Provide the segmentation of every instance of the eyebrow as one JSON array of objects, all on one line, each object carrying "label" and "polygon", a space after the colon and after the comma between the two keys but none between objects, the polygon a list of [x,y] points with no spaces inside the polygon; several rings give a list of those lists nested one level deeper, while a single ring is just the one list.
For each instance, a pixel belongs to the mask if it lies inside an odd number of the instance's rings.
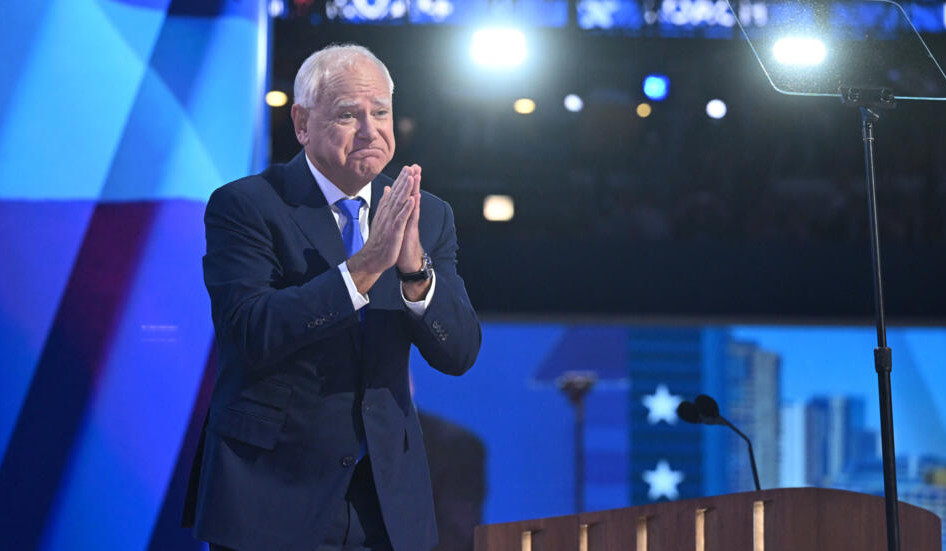
[{"label": "eyebrow", "polygon": [[[357,107],[359,104],[359,102],[351,100],[341,100],[335,103],[335,107],[343,109],[348,108]],[[391,102],[388,98],[380,97],[376,97],[371,100],[373,104],[378,105],[385,107],[391,107]]]}]

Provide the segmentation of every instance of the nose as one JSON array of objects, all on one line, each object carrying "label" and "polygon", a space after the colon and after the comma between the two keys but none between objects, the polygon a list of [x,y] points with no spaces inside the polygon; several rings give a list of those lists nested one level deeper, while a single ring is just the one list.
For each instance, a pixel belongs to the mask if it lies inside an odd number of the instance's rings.
[{"label": "nose", "polygon": [[371,116],[369,115],[362,118],[360,121],[357,132],[357,137],[369,142],[373,140],[378,135],[377,122],[373,120]]}]

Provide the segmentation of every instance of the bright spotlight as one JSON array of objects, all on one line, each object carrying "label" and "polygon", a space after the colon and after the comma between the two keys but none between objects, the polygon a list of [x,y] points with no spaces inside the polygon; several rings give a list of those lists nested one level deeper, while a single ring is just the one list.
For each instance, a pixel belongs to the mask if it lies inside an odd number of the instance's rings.
[{"label": "bright spotlight", "polygon": [[643,85],[643,90],[645,95],[653,101],[661,101],[665,99],[669,93],[670,81],[666,75],[652,74],[644,78]]},{"label": "bright spotlight", "polygon": [[270,0],[268,3],[268,10],[270,17],[276,18],[285,15],[286,9],[284,0]]},{"label": "bright spotlight", "polygon": [[637,115],[641,118],[646,118],[650,116],[652,112],[652,107],[647,103],[642,103],[637,106],[636,111]]},{"label": "bright spotlight", "polygon": [[524,62],[527,56],[527,49],[526,38],[520,30],[511,28],[487,28],[475,32],[472,39],[470,54],[475,63],[484,67],[507,68],[519,66]]},{"label": "bright spotlight", "polygon": [[277,90],[273,90],[268,92],[265,96],[265,100],[268,105],[272,107],[281,107],[285,105],[288,101],[288,97],[284,92]]},{"label": "bright spotlight", "polygon": [[706,106],[706,112],[709,117],[715,119],[721,119],[726,116],[728,110],[725,102],[719,99],[711,99]]},{"label": "bright spotlight", "polygon": [[817,65],[824,61],[827,52],[824,43],[820,40],[811,38],[787,37],[779,40],[774,44],[773,51],[776,60],[785,65],[798,66],[810,66]]},{"label": "bright spotlight", "polygon": [[535,111],[536,105],[532,99],[528,98],[520,98],[515,101],[513,105],[514,110],[518,113],[524,115],[533,113]]},{"label": "bright spotlight", "polygon": [[583,108],[583,101],[579,95],[573,94],[568,94],[564,99],[564,105],[565,109],[571,112],[580,112]]},{"label": "bright spotlight", "polygon": [[513,218],[515,209],[513,198],[507,195],[489,195],[485,197],[483,205],[483,215],[486,220],[499,222],[508,221]]}]

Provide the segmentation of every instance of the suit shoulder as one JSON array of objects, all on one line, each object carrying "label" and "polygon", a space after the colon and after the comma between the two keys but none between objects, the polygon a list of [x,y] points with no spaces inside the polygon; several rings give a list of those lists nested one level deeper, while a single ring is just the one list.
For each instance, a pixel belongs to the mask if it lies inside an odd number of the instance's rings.
[{"label": "suit shoulder", "polygon": [[422,212],[426,209],[442,210],[446,210],[452,213],[452,209],[449,204],[449,203],[434,194],[424,190],[421,190],[421,200]]},{"label": "suit shoulder", "polygon": [[230,204],[235,202],[240,203],[250,202],[259,207],[275,202],[281,203],[287,175],[286,164],[276,164],[257,174],[246,176],[230,182],[218,188],[211,195],[209,203],[219,203]]},{"label": "suit shoulder", "polygon": [[285,179],[285,165],[278,164],[270,167],[262,172],[237,179],[218,188],[213,193],[222,195],[235,194],[248,196],[258,200],[268,196],[277,197]]}]

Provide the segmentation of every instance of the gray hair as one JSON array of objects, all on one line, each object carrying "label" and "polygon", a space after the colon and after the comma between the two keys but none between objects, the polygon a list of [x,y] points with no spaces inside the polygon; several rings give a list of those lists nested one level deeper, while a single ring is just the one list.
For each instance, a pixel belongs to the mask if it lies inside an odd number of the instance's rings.
[{"label": "gray hair", "polygon": [[365,58],[374,63],[382,72],[388,82],[390,93],[394,92],[394,83],[387,68],[368,48],[352,43],[332,44],[312,54],[303,62],[296,75],[293,88],[294,102],[305,107],[310,108],[314,106],[322,86],[322,82],[335,71],[345,68],[351,68],[359,58]]}]

